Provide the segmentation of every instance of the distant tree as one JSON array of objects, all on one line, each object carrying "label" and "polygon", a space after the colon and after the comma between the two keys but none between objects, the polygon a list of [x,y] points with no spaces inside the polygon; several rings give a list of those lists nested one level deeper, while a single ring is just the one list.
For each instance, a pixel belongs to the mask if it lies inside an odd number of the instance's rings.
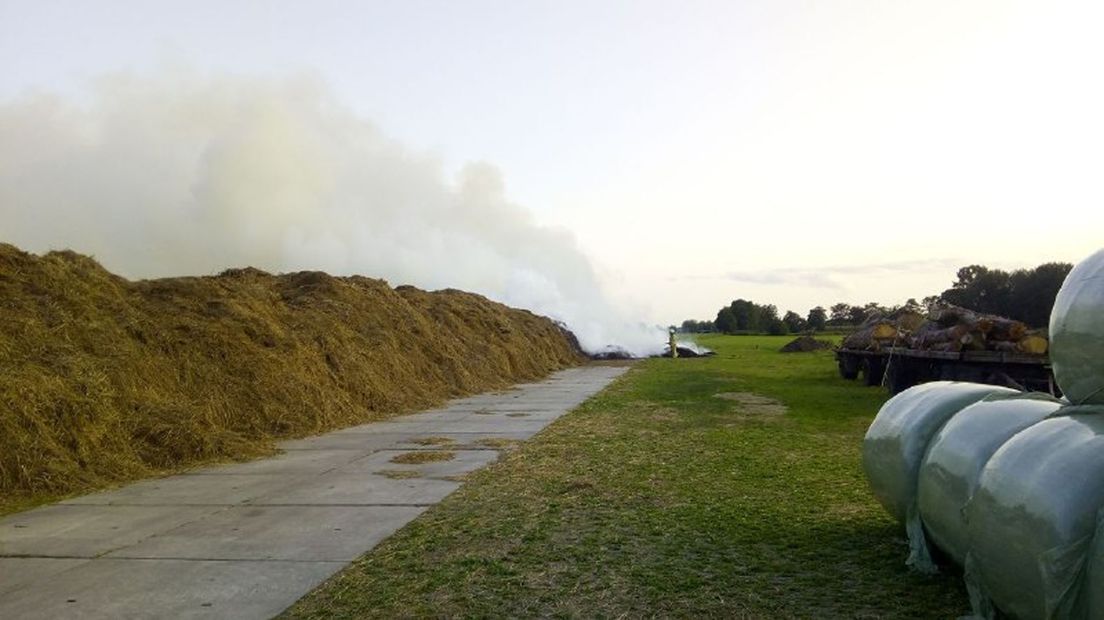
[{"label": "distant tree", "polygon": [[958,269],[957,279],[950,289],[945,290],[940,296],[947,302],[981,312],[1008,316],[1009,312],[1011,287],[1008,273],[998,269],[992,269],[979,265],[971,265]]},{"label": "distant tree", "polygon": [[787,326],[782,319],[781,319],[776,316],[767,322],[766,329],[767,333],[771,335],[783,335],[789,333]]},{"label": "distant tree", "polygon": [[686,333],[706,333],[715,331],[715,329],[713,321],[703,320],[704,321],[690,320],[684,320],[681,326],[681,332]]},{"label": "distant tree", "polygon": [[789,332],[794,333],[804,332],[808,327],[807,321],[798,314],[792,311],[787,311],[782,320]]},{"label": "distant tree", "polygon": [[860,306],[852,306],[846,321],[848,324],[855,325],[860,325],[870,316],[870,312],[866,307]]},{"label": "distant tree", "polygon": [[828,317],[827,312],[823,307],[817,306],[809,311],[807,321],[809,329],[820,331],[824,329],[826,325]]},{"label": "distant tree", "polygon": [[[785,321],[779,317],[777,306],[771,304],[761,305],[745,299],[737,299],[719,311],[715,321],[709,324],[709,328],[726,333],[770,333],[781,334],[788,333],[789,329]],[[684,322],[684,328],[690,326],[688,322]]]},{"label": "distant tree", "polygon": [[850,305],[846,303],[837,303],[830,307],[829,323],[836,324],[848,324],[852,315],[852,309]]},{"label": "distant tree", "polygon": [[1067,263],[1052,263],[1044,264],[1030,270],[1016,270],[1010,275],[1009,282],[1011,290],[1011,305],[1008,316],[1018,319],[1034,327],[1043,327],[1048,325],[1051,311],[1058,291],[1074,265]]},{"label": "distant tree", "polygon": [[760,310],[760,321],[765,324],[766,324],[779,319],[778,308],[772,304],[759,306]]},{"label": "distant tree", "polygon": [[737,331],[737,322],[734,314],[730,306],[720,309],[714,322],[714,324],[717,330],[724,333],[733,333]]},{"label": "distant tree", "polygon": [[901,308],[903,310],[919,314],[923,313],[925,309],[915,298],[909,298]]},{"label": "distant tree", "polygon": [[742,299],[736,299],[730,306],[733,316],[735,317],[736,325],[735,331],[750,332],[756,332],[763,331],[762,318],[762,311],[760,307],[751,301]]},{"label": "distant tree", "polygon": [[1011,273],[978,265],[971,265],[959,269],[952,287],[939,295],[942,301],[981,312],[1000,315],[1019,320],[1036,327],[1047,325],[1055,297],[1062,283],[1073,266],[1068,263],[1047,263],[1032,269],[1020,269]]}]

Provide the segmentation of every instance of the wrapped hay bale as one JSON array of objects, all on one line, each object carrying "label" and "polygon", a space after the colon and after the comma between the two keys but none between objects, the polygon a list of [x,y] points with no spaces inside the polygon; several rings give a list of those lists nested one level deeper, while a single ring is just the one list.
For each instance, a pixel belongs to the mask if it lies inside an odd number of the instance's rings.
[{"label": "wrapped hay bale", "polygon": [[1085,597],[1084,605],[1087,617],[1092,618],[1104,618],[1104,509],[1098,512],[1097,526],[1093,538],[1093,544],[1086,559],[1087,573],[1082,588]]},{"label": "wrapped hay bale", "polygon": [[1079,263],[1069,274],[1056,297],[1050,320],[1050,353],[1055,378],[1064,393],[1075,404],[1104,404],[1104,249]]},{"label": "wrapped hay bale", "polygon": [[891,515],[904,525],[909,535],[911,551],[908,563],[920,570],[929,571],[935,569],[928,556],[916,504],[918,475],[921,463],[930,441],[947,420],[967,406],[993,395],[1014,395],[1017,391],[997,386],[939,381],[915,386],[898,394],[883,405],[865,436],[863,446],[863,466],[875,496]]},{"label": "wrapped hay bale", "polygon": [[995,452],[1014,435],[1046,418],[1062,406],[1061,402],[1042,393],[1009,397],[993,396],[964,408],[946,423],[933,438],[920,467],[917,499],[919,512],[926,534],[933,544],[959,564],[963,563],[970,548],[970,540],[962,511],[974,493],[983,468]]},{"label": "wrapped hay bale", "polygon": [[[966,561],[967,582],[977,611],[984,612],[989,599],[1003,612],[1016,618],[1101,618],[1101,592],[1085,586],[1093,579],[1100,580],[1100,566],[1087,566],[1090,550],[1102,543],[1095,539],[1100,511],[1104,504],[1104,407],[1070,407],[1062,409],[1059,414],[1021,431],[999,448],[983,469],[974,495],[964,511],[971,548]],[[1090,612],[1090,604],[1098,606]]]}]

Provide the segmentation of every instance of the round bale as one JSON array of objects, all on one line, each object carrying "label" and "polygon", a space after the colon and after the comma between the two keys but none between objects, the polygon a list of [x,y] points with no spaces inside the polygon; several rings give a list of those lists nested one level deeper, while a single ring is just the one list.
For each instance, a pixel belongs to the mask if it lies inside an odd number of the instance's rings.
[{"label": "round bale", "polygon": [[974,493],[983,468],[995,452],[1017,433],[1038,423],[1059,409],[1063,404],[1047,395],[1033,394],[1011,397],[992,397],[964,408],[946,423],[933,438],[920,468],[918,483],[918,509],[928,539],[960,565],[964,563],[970,546],[966,523],[962,511]]},{"label": "round bale", "polygon": [[904,525],[915,506],[918,474],[921,462],[930,441],[944,423],[963,408],[994,394],[1017,394],[1013,389],[983,384],[938,381],[917,385],[896,395],[883,405],[865,436],[863,444],[863,466],[874,495],[890,514]]},{"label": "round bale", "polygon": [[1081,414],[1092,407],[1072,407],[1061,410],[1059,414],[1021,431],[997,450],[982,470],[977,489],[965,510],[973,576],[997,607],[1014,618],[1102,617],[1084,614],[1090,594],[1085,587],[1089,572],[1084,569],[1098,521],[1098,514],[1104,503],[1104,410]]},{"label": "round bale", "polygon": [[1057,295],[1050,319],[1050,355],[1056,380],[1065,395],[1075,404],[1104,404],[1104,249],[1081,262],[1069,273]]}]

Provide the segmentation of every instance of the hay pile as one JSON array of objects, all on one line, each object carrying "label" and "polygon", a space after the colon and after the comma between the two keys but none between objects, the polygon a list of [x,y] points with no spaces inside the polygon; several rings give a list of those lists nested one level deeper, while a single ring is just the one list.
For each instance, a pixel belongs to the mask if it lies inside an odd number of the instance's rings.
[{"label": "hay pile", "polygon": [[533,379],[585,359],[571,335],[548,319],[459,291],[426,292],[410,287],[390,288],[384,281],[358,277],[338,278],[314,271],[275,276],[251,268],[230,270],[214,277],[193,277],[131,282],[111,274],[92,259],[72,252],[53,252],[40,257],[0,243],[0,508],[32,495],[67,494],[208,460],[249,457],[271,451],[272,439],[315,433],[437,404],[448,398]]}]

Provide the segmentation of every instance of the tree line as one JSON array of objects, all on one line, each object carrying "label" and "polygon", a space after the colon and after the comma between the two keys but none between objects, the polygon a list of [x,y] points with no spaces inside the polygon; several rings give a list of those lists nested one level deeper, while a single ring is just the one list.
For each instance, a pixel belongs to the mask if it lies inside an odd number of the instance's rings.
[{"label": "tree line", "polygon": [[1069,263],[1050,262],[1031,269],[1018,269],[1011,272],[972,264],[958,269],[953,285],[938,295],[924,297],[921,301],[911,298],[901,305],[887,307],[875,302],[859,305],[838,302],[826,308],[817,305],[803,316],[793,311],[781,315],[774,304],[760,304],[744,299],[737,299],[719,310],[714,320],[685,320],[680,327],[683,332],[698,333],[702,332],[788,334],[860,325],[876,314],[884,315],[903,309],[923,313],[934,304],[947,303],[984,313],[997,315],[1019,320],[1033,327],[1046,327],[1059,288],[1073,266]]}]

